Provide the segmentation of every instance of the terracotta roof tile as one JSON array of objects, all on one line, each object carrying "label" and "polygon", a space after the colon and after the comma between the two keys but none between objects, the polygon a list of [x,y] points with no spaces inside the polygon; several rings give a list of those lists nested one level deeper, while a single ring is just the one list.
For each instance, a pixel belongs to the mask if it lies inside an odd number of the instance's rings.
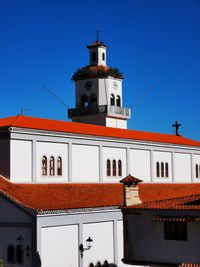
[{"label": "terracotta roof tile", "polygon": [[196,264],[182,263],[184,264],[181,264],[177,267],[200,267],[200,264]]},{"label": "terracotta roof tile", "polygon": [[26,128],[33,129],[50,131],[54,131],[68,133],[96,136],[102,137],[115,138],[135,140],[142,141],[149,141],[153,142],[173,144],[200,147],[200,142],[188,139],[181,136],[172,135],[168,134],[163,134],[146,132],[133,130],[121,129],[107,127],[87,124],[54,120],[38,118],[31,117],[18,115],[16,116],[5,118],[0,119],[0,127],[9,127],[9,126]]},{"label": "terracotta roof tile", "polygon": [[123,203],[123,186],[120,184],[69,184],[71,183],[65,184],[14,184],[1,177],[0,178],[0,193],[19,205],[34,210],[62,210],[69,209],[92,208],[102,207],[117,206],[121,206]]},{"label": "terracotta roof tile", "polygon": [[200,184],[190,183],[192,184],[139,184],[139,194],[141,201],[142,199],[142,204],[132,206],[126,209],[130,210],[135,209],[139,209],[162,210],[200,210]]}]

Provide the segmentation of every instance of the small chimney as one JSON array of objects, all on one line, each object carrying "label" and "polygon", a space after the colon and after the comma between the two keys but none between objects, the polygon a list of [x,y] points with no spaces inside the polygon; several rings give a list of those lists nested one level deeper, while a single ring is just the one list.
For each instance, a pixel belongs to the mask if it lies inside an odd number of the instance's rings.
[{"label": "small chimney", "polygon": [[124,187],[124,205],[126,206],[130,206],[140,204],[142,203],[141,199],[139,197],[139,190],[138,183],[140,183],[143,181],[139,179],[135,177],[134,177],[129,174],[129,175],[121,180],[120,179],[120,183],[123,183]]}]

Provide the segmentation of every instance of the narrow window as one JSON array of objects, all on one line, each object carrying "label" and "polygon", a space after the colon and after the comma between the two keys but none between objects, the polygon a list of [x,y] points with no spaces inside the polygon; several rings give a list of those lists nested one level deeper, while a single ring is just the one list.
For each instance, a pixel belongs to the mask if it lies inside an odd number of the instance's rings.
[{"label": "narrow window", "polygon": [[195,166],[196,179],[197,178],[199,177],[199,167],[197,163]]},{"label": "narrow window", "polygon": [[107,161],[107,176],[111,176],[111,163],[109,159]]},{"label": "narrow window", "polygon": [[21,264],[23,264],[24,259],[23,258],[24,254],[23,256],[23,249],[22,245],[17,245],[16,248],[16,263]]},{"label": "narrow window", "polygon": [[50,157],[50,174],[51,176],[55,175],[55,162],[54,157]]},{"label": "narrow window", "polygon": [[111,94],[110,100],[110,104],[113,106],[115,106],[115,98],[114,94]]},{"label": "narrow window", "polygon": [[8,244],[7,251],[7,262],[13,264],[14,262],[14,246],[10,244],[9,246]]},{"label": "narrow window", "polygon": [[199,176],[198,176],[200,179],[200,163],[199,166]]},{"label": "narrow window", "polygon": [[156,176],[159,177],[160,177],[160,165],[158,161],[156,164]]},{"label": "narrow window", "polygon": [[167,177],[168,179],[169,175],[169,167],[167,161],[165,164],[165,177]]},{"label": "narrow window", "polygon": [[92,94],[90,97],[90,103],[93,105],[97,105],[97,95],[96,94]]},{"label": "narrow window", "polygon": [[116,105],[119,107],[121,107],[121,99],[119,95],[118,95],[116,99]]},{"label": "narrow window", "polygon": [[42,161],[42,175],[46,176],[47,174],[47,157],[45,156],[43,156]]},{"label": "narrow window", "polygon": [[164,164],[165,163],[161,162],[161,177],[164,177]]},{"label": "narrow window", "polygon": [[81,107],[86,108],[84,107],[88,107],[89,103],[88,96],[86,95],[82,95],[81,98]]},{"label": "narrow window", "polygon": [[121,178],[122,174],[122,161],[120,160],[118,160],[118,176],[120,176]]},{"label": "narrow window", "polygon": [[105,61],[105,53],[102,53],[102,60]]},{"label": "narrow window", "polygon": [[95,62],[97,58],[96,56],[96,52],[93,52],[92,55],[92,61]]},{"label": "narrow window", "polygon": [[57,159],[57,175],[60,176],[62,175],[62,159],[63,158],[59,157]]},{"label": "narrow window", "polygon": [[113,160],[113,165],[112,163],[113,167],[112,165],[113,169],[113,176],[116,176],[116,160]]}]

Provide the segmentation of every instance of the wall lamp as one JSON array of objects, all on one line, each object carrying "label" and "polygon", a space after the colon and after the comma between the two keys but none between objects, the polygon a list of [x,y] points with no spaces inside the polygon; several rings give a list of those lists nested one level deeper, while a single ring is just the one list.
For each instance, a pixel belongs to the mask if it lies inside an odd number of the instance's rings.
[{"label": "wall lamp", "polygon": [[30,256],[30,247],[28,246],[27,245],[25,249],[23,245],[24,238],[20,235],[15,239],[19,242],[19,247],[21,251],[24,250],[25,250],[27,258],[28,257]]},{"label": "wall lamp", "polygon": [[91,250],[90,249],[92,246],[93,239],[92,241],[91,237],[88,237],[86,240],[86,248],[84,248],[82,242],[79,246],[79,248],[81,257],[83,257],[83,252],[87,250]]}]

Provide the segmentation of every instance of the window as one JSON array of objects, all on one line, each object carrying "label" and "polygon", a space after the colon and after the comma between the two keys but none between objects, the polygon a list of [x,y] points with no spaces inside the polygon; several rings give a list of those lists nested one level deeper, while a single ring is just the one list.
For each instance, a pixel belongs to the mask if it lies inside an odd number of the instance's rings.
[{"label": "window", "polygon": [[111,176],[111,163],[109,159],[107,161],[107,176]]},{"label": "window", "polygon": [[42,161],[42,175],[46,176],[47,174],[47,157],[45,156],[43,156]]},{"label": "window", "polygon": [[119,95],[118,95],[116,99],[116,105],[119,107],[121,107],[121,99]]},{"label": "window", "polygon": [[160,177],[160,165],[158,161],[156,164],[156,176],[159,177]]},{"label": "window", "polygon": [[164,177],[164,164],[165,163],[161,162],[161,177]]},{"label": "window", "polygon": [[54,157],[50,157],[50,174],[51,176],[55,175],[55,162]]},{"label": "window", "polygon": [[167,240],[187,240],[187,223],[185,222],[164,222],[164,238]]},{"label": "window", "polygon": [[82,95],[81,98],[81,107],[86,108],[84,107],[88,107],[89,104],[88,97],[87,95]]},{"label": "window", "polygon": [[169,177],[169,172],[168,163],[166,161],[165,166],[165,177]]},{"label": "window", "polygon": [[62,175],[62,159],[63,158],[59,157],[57,159],[57,175],[60,176]]},{"label": "window", "polygon": [[113,168],[112,172],[113,170],[113,176],[116,176],[116,160],[113,160],[113,165],[112,163],[113,167],[112,165]]},{"label": "window", "polygon": [[102,60],[105,61],[105,53],[102,53]]},{"label": "window", "polygon": [[196,164],[195,167],[195,174],[196,178],[200,178],[200,165]]},{"label": "window", "polygon": [[120,160],[118,160],[118,176],[120,176],[121,178],[122,174],[122,161]]},{"label": "window", "polygon": [[168,178],[169,176],[169,166],[168,162],[163,163],[165,162],[163,162],[159,163],[161,162],[156,162],[156,177]]},{"label": "window", "polygon": [[92,55],[92,61],[95,62],[97,58],[96,56],[96,52],[93,52]]},{"label": "window", "polygon": [[8,244],[7,251],[7,263],[9,263],[13,264],[14,262],[14,246],[10,244],[9,246]]},{"label": "window", "polygon": [[22,258],[24,258],[23,255],[24,257],[23,253],[23,249],[22,245],[17,245],[16,248],[16,263],[21,264],[23,264],[24,259]]},{"label": "window", "polygon": [[92,94],[90,97],[90,103],[94,105],[97,105],[97,95],[96,94]]},{"label": "window", "polygon": [[111,94],[110,100],[110,104],[113,106],[115,106],[115,98],[114,94]]}]

